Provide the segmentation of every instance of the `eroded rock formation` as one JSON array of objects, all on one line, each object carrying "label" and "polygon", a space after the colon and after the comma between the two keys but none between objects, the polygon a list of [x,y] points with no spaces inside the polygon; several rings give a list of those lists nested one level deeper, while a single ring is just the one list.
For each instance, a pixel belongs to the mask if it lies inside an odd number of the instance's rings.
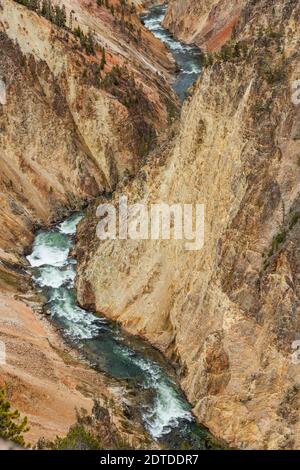
[{"label": "eroded rock formation", "polygon": [[[152,38],[153,45],[148,39],[148,31],[141,35],[140,45],[136,47],[117,27],[113,31],[113,17],[106,9],[95,6],[94,10],[88,11],[84,2],[72,2],[72,27],[92,28],[98,46],[106,49],[106,68],[102,75],[109,76],[103,85],[97,83],[102,79],[99,67],[101,51],[89,56],[82,49],[74,35],[10,0],[2,0],[0,12],[1,44],[1,79],[6,85],[6,104],[1,106],[1,199],[2,213],[1,248],[5,249],[15,243],[20,252],[26,239],[31,240],[32,223],[44,223],[57,217],[58,210],[71,207],[104,191],[109,192],[125,173],[133,174],[147,148],[148,141],[168,124],[167,106],[171,106],[172,98],[166,82],[157,75],[172,69],[172,65],[160,43]],[[110,75],[113,66],[128,64],[128,76],[119,78]],[[126,94],[137,97],[137,104],[126,102]],[[157,46],[157,61],[149,59]],[[135,84],[130,81],[130,72],[136,73]]]},{"label": "eroded rock formation", "polygon": [[237,22],[244,4],[246,0],[209,0],[205,1],[185,0],[170,0],[166,17],[164,21],[164,26],[170,30],[175,35],[184,41],[190,43],[196,43],[203,51],[210,51],[219,50],[227,41],[231,37],[232,31]]},{"label": "eroded rock formation", "polygon": [[[119,180],[136,172],[159,134],[167,128],[169,120],[176,114],[177,102],[168,82],[174,63],[164,46],[143,27],[134,11],[127,19],[131,26],[123,27],[109,9],[81,0],[65,1],[67,28],[59,27],[33,11],[11,0],[0,0],[0,205],[0,339],[6,346],[6,364],[1,364],[0,386],[4,386],[13,405],[29,418],[30,432],[27,438],[32,442],[43,436],[51,439],[66,432],[75,419],[75,407],[90,410],[95,396],[103,403],[110,399],[114,404],[113,419],[121,425],[127,419],[123,412],[123,386],[91,370],[67,352],[56,331],[47,324],[39,313],[42,299],[37,298],[31,290],[24,255],[32,242],[35,229],[61,219],[64,215],[90,201],[99,194],[111,192]],[[79,26],[86,38],[90,32],[93,37],[94,51],[89,52],[74,32]],[[137,423],[136,431],[125,433],[134,446],[143,440],[143,432]]]},{"label": "eroded rock formation", "polygon": [[[293,341],[299,338],[300,311],[299,306],[299,223],[300,205],[299,138],[300,112],[299,101],[292,99],[294,82],[300,79],[299,38],[300,9],[298,0],[249,0],[242,10],[231,41],[221,55],[214,55],[194,88],[194,95],[185,102],[179,126],[173,129],[173,141],[164,143],[134,181],[120,186],[113,200],[118,204],[118,195],[127,194],[130,202],[205,203],[205,246],[200,252],[186,252],[181,241],[99,241],[95,235],[96,219],[94,209],[81,225],[78,236],[79,275],[77,282],[79,298],[83,306],[87,297],[94,302],[97,310],[120,322],[131,332],[144,336],[181,365],[182,384],[200,422],[208,426],[213,433],[240,448],[281,449],[300,448],[300,425],[298,411],[300,396],[300,367],[291,358]],[[191,8],[186,8],[186,13],[175,19],[186,39],[185,22],[189,21]],[[208,2],[188,1],[192,9],[203,8]],[[185,3],[173,1],[170,7]]]}]

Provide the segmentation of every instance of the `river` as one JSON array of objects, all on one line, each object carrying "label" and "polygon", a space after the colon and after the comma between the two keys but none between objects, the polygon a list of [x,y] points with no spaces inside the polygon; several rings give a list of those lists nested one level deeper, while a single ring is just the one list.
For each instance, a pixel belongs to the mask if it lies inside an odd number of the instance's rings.
[{"label": "river", "polygon": [[[136,404],[140,418],[146,429],[152,437],[170,449],[183,448],[199,449],[218,448],[218,445],[206,429],[196,423],[190,405],[181,390],[174,370],[161,354],[144,341],[126,334],[118,325],[90,311],[84,310],[77,305],[75,283],[76,269],[76,260],[71,254],[75,242],[76,226],[84,215],[78,212],[51,229],[37,232],[32,251],[28,258],[35,283],[47,298],[47,307],[51,315],[51,319],[60,329],[65,339],[78,349],[94,368],[118,379],[125,379],[136,391],[139,398]],[[174,84],[174,88],[183,100],[186,90],[200,74],[199,57],[193,48],[181,44],[173,39],[160,25],[165,11],[165,6],[153,8],[142,20],[158,37],[166,42],[174,54],[175,59],[182,69]]]},{"label": "river", "polygon": [[151,8],[150,11],[140,16],[145,26],[159,39],[164,43],[171,52],[179,68],[176,78],[173,84],[174,91],[177,93],[181,102],[186,98],[188,90],[198,78],[201,72],[201,62],[202,55],[199,49],[195,46],[185,44],[175,39],[162,25],[163,20],[167,9],[167,5],[159,5]]}]

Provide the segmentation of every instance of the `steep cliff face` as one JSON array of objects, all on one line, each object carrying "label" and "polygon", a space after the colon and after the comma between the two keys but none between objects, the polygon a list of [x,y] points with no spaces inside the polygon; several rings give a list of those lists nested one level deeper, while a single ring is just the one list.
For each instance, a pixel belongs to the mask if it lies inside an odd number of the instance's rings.
[{"label": "steep cliff face", "polygon": [[164,21],[164,26],[170,30],[173,34],[188,43],[195,43],[204,51],[212,51],[220,49],[226,42],[231,37],[232,31],[237,22],[244,4],[246,0],[208,0],[204,1],[186,0],[170,0],[168,7],[167,14]]},{"label": "steep cliff face", "polygon": [[[76,1],[64,1],[67,27],[60,27],[33,11],[11,0],[0,0],[0,202],[0,340],[6,345],[7,363],[1,364],[0,385],[6,387],[13,405],[28,416],[31,429],[29,439],[33,442],[42,436],[53,438],[58,434],[64,434],[75,419],[75,407],[91,409],[93,395],[105,403],[108,399],[115,403],[115,418],[118,422],[126,420],[123,410],[123,389],[121,385],[93,372],[67,353],[56,332],[51,329],[37,312],[42,300],[35,298],[30,288],[23,255],[30,245],[36,228],[47,225],[95,198],[98,194],[111,192],[119,180],[135,173],[158,136],[168,125],[170,114],[176,112],[177,103],[168,83],[174,64],[165,48],[143,28],[135,12],[125,12],[126,26],[120,15],[94,2]],[[139,443],[143,433],[138,424],[129,441]]]},{"label": "steep cliff face", "polygon": [[120,186],[113,200],[117,205],[119,194],[126,194],[131,202],[205,204],[205,245],[201,251],[187,252],[181,241],[145,241],[117,240],[101,242],[95,236],[96,219],[94,210],[79,229],[78,240],[79,275],[77,282],[80,301],[84,305],[87,298],[96,305],[97,310],[122,323],[128,330],[146,337],[181,365],[182,385],[194,407],[197,417],[215,434],[237,447],[275,449],[300,448],[300,425],[298,411],[300,396],[300,367],[291,358],[293,341],[299,338],[300,311],[299,306],[299,226],[300,204],[299,140],[300,118],[299,100],[295,99],[295,81],[300,79],[299,32],[300,5],[297,0],[251,1],[244,6],[232,40],[222,54],[211,55],[207,61],[209,65],[194,88],[194,94],[184,106],[179,128],[173,128],[174,142],[162,144],[160,150],[132,183]]},{"label": "steep cliff face", "polygon": [[[157,60],[146,59],[143,40],[150,44],[141,32],[140,46],[135,46],[117,24],[113,32],[113,16],[105,9],[94,6],[89,12],[84,2],[66,3],[67,16],[72,6],[72,29],[79,25],[85,33],[88,27],[94,34],[95,54],[87,54],[70,31],[60,28],[26,8],[10,0],[2,0],[0,11],[1,50],[0,71],[4,102],[0,105],[1,151],[1,248],[7,250],[13,246],[14,251],[22,251],[24,244],[31,240],[32,225],[44,223],[60,216],[59,210],[72,208],[102,192],[109,192],[125,173],[134,173],[155,136],[168,125],[168,110],[174,101],[167,82],[159,75],[173,68],[163,47],[153,39],[154,44],[149,45],[150,58],[154,47],[158,46]],[[106,66],[100,71],[101,47],[106,47]],[[115,71],[114,66],[123,67],[126,62],[128,68]]]}]

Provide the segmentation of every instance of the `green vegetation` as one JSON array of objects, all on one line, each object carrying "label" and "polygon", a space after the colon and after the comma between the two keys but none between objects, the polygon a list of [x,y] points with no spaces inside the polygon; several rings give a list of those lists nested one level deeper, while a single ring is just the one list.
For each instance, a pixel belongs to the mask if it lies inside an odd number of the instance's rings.
[{"label": "green vegetation", "polygon": [[246,41],[241,41],[237,42],[232,42],[223,46],[219,52],[206,54],[203,58],[203,65],[206,67],[212,66],[214,63],[221,62],[237,62],[246,58],[248,54],[249,49]]},{"label": "green vegetation", "polygon": [[[283,42],[282,40],[284,36],[282,29],[276,29],[272,26],[264,27],[266,28],[261,27],[258,32],[258,46],[261,52],[263,47],[264,53],[258,65],[258,74],[271,86],[276,85],[283,81],[286,77],[288,63],[285,57]],[[276,53],[281,53],[279,60],[275,61]]]},{"label": "green vegetation", "polygon": [[134,121],[136,130],[138,134],[138,138],[140,145],[138,152],[141,157],[146,156],[151,149],[155,141],[156,135],[155,129],[147,121],[146,116],[153,112],[150,107],[151,105],[144,94],[142,85],[138,84],[135,79],[133,74],[129,72],[126,66],[119,67],[118,65],[113,67],[111,71],[107,73],[100,83],[100,86],[113,95],[125,106],[131,111],[131,115]]},{"label": "green vegetation", "polygon": [[[236,42],[232,41],[224,45],[219,52],[204,54],[203,65],[207,67],[211,66],[215,63],[221,63],[232,62],[237,63],[249,57],[253,48],[254,43],[251,43],[245,40]],[[282,51],[282,46],[283,30],[276,30],[271,26],[266,28],[260,27],[257,36],[256,45],[259,50],[266,47],[266,52],[269,47],[273,48],[274,44],[277,48],[278,52]],[[264,70],[264,76],[270,85],[271,84],[277,83],[285,77],[285,71],[284,64],[281,64],[277,67],[267,66]],[[274,54],[272,53],[271,60]]]},{"label": "green vegetation", "polygon": [[270,254],[271,255],[278,250],[279,246],[286,240],[286,233],[287,232],[284,231],[280,232],[274,236],[272,242],[272,246]]},{"label": "green vegetation", "polygon": [[142,85],[137,84],[133,74],[129,72],[126,66],[119,66],[117,65],[112,68],[112,70],[106,74],[101,83],[101,86],[109,92],[118,98],[120,102],[128,108],[136,107],[141,106],[147,106],[147,102],[144,95]]},{"label": "green vegetation", "polygon": [[103,450],[103,448],[98,440],[94,437],[92,433],[87,430],[83,425],[77,423],[71,427],[65,437],[61,438],[57,436],[53,442],[44,440],[43,439],[39,440],[38,445],[39,449],[62,450]]},{"label": "green vegetation", "polygon": [[121,31],[138,44],[141,40],[141,29],[135,26],[132,20],[132,16],[136,16],[137,13],[135,4],[126,0],[119,0],[119,4],[115,7],[116,6],[110,4],[109,0],[96,0],[97,5],[100,7],[104,7],[109,10],[113,17],[114,17],[115,25],[119,25]]},{"label": "green vegetation", "polygon": [[78,25],[74,30],[73,32],[76,37],[79,38],[81,47],[85,50],[87,54],[91,55],[95,55],[94,40],[94,39],[91,32],[89,30],[88,34],[84,34],[84,33]]},{"label": "green vegetation", "polygon": [[267,254],[263,254],[264,259],[265,258],[263,266],[263,270],[265,270],[269,267],[270,263],[270,259],[278,250],[282,244],[286,241],[288,234],[296,225],[300,219],[300,213],[298,212],[294,212],[292,211],[289,217],[286,226],[288,227],[285,229],[283,229],[279,232],[273,237],[271,247],[268,253]]},{"label": "green vegetation", "polygon": [[98,5],[99,6],[103,6],[107,8],[108,10],[110,7],[110,5],[109,0],[96,0]]},{"label": "green vegetation", "polygon": [[106,63],[106,56],[105,49],[103,46],[102,53],[102,57],[100,67],[101,70],[103,70]]},{"label": "green vegetation", "polygon": [[20,419],[20,414],[18,410],[12,411],[11,408],[11,404],[6,400],[5,391],[0,389],[0,437],[6,440],[11,441],[21,446],[25,447],[25,443],[23,435],[25,433],[30,429],[27,426],[27,417]]},{"label": "green vegetation", "polygon": [[261,67],[259,72],[263,79],[266,80],[269,85],[275,85],[281,82],[286,78],[287,71],[287,66],[286,62],[284,58],[283,57],[279,64],[275,65],[274,65],[270,63],[264,63]]},{"label": "green vegetation", "polygon": [[271,26],[269,26],[265,28],[261,26],[259,29],[258,34],[258,36],[261,40],[261,38],[279,41],[283,38],[283,31],[281,30],[278,31],[276,30]]},{"label": "green vegetation", "polygon": [[82,30],[78,25],[73,31],[71,26],[73,21],[72,12],[70,16],[70,30],[67,26],[67,21],[66,10],[64,4],[61,8],[59,5],[52,6],[51,0],[14,0],[18,3],[26,7],[35,12],[60,28],[68,29],[79,39],[81,47],[87,54],[91,55],[95,55],[95,45],[93,36],[90,30],[86,35]]},{"label": "green vegetation", "polygon": [[262,114],[266,112],[270,112],[271,103],[268,99],[266,102],[259,100],[257,102],[253,104],[251,109],[252,111],[255,115],[257,117]]},{"label": "green vegetation", "polygon": [[[78,24],[74,30],[73,27],[73,17],[74,11],[70,12],[69,27],[67,24],[67,18],[65,6],[55,5],[52,4],[52,0],[14,0],[18,3],[35,12],[60,28],[63,28],[71,32],[79,39],[81,48],[89,55],[95,55],[95,43],[93,35],[90,31],[85,34]],[[136,9],[134,4],[128,4],[126,0],[119,0],[119,4],[116,8],[107,0],[96,0],[98,6],[107,8],[115,19],[115,24],[119,24],[122,32],[127,34],[127,36],[138,44],[141,40],[141,28],[135,27],[131,20],[131,16],[136,14]],[[102,70],[106,62],[104,50],[102,57],[101,68]]]},{"label": "green vegetation", "polygon": [[31,10],[36,12],[59,27],[66,27],[66,12],[64,4],[62,7],[58,5],[53,6],[50,0],[14,0],[18,3],[25,6]]},{"label": "green vegetation", "polygon": [[131,448],[120,439],[118,431],[112,422],[108,411],[95,400],[91,416],[87,414],[86,410],[77,411],[77,420],[75,424],[71,426],[66,436],[62,437],[56,437],[54,441],[49,441],[43,438],[38,441],[37,445],[37,449],[62,450],[96,450],[113,449],[118,450]]},{"label": "green vegetation", "polygon": [[290,220],[289,225],[289,230],[292,230],[294,227],[298,222],[300,218],[300,213],[298,212],[297,212],[293,214]]},{"label": "green vegetation", "polygon": [[[271,248],[267,254],[267,256],[263,264],[263,270],[265,270],[269,267],[270,263],[270,258],[276,253],[280,246],[286,239],[287,234],[286,231],[282,231],[277,234],[273,237],[272,242]],[[263,256],[265,257],[265,253]]]},{"label": "green vegetation", "polygon": [[[154,111],[145,95],[141,84],[137,84],[133,74],[130,74],[126,66],[114,66],[110,71],[105,69],[107,62],[107,54],[104,47],[99,47],[101,54],[101,59],[96,54],[96,45],[92,32],[85,33],[79,25],[73,28],[73,17],[74,11],[70,12],[69,26],[67,26],[66,13],[65,7],[53,6],[50,0],[14,0],[29,8],[53,23],[57,26],[73,34],[77,39],[80,44],[80,48],[85,51],[87,55],[94,55],[96,60],[91,63],[85,63],[85,67],[82,71],[82,76],[84,80],[97,87],[102,88],[114,96],[125,106],[130,110],[130,114],[134,122],[139,146],[137,153],[142,157],[148,154],[151,149],[156,138],[156,132],[152,125],[147,117]],[[113,8],[108,0],[96,0],[99,7],[107,8],[114,16],[115,25],[119,23],[123,32],[126,32],[127,36],[137,42],[141,41],[141,29],[134,26],[130,19],[131,15],[136,15],[136,11],[135,6],[125,0],[119,0],[119,5]],[[101,74],[104,69],[106,73]]]}]

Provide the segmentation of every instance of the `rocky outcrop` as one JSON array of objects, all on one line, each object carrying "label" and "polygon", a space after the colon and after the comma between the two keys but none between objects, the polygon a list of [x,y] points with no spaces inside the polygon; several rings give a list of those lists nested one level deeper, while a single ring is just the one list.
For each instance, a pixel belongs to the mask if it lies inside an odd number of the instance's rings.
[{"label": "rocky outcrop", "polygon": [[77,283],[80,302],[84,305],[86,289],[90,291],[97,310],[122,323],[129,331],[144,336],[180,364],[182,385],[200,422],[208,426],[213,433],[238,448],[281,449],[300,448],[300,424],[297,410],[300,398],[300,368],[293,354],[294,341],[299,339],[299,223],[300,205],[299,140],[300,112],[295,85],[300,78],[299,43],[299,2],[295,0],[249,0],[243,10],[233,36],[223,53],[210,56],[203,75],[194,88],[194,94],[184,105],[179,128],[172,129],[173,142],[165,142],[132,183],[120,185],[113,200],[117,205],[119,194],[129,195],[129,202],[205,203],[205,245],[201,251],[187,252],[182,241],[145,241],[117,240],[101,242],[95,236],[96,219],[94,210],[81,225],[78,236],[79,273]]},{"label": "rocky outcrop", "polygon": [[188,43],[196,44],[205,52],[219,50],[227,41],[231,37],[232,31],[237,22],[244,4],[246,0],[208,0],[199,2],[194,0],[170,0],[166,16],[164,22],[164,26],[170,30],[175,36]]}]

